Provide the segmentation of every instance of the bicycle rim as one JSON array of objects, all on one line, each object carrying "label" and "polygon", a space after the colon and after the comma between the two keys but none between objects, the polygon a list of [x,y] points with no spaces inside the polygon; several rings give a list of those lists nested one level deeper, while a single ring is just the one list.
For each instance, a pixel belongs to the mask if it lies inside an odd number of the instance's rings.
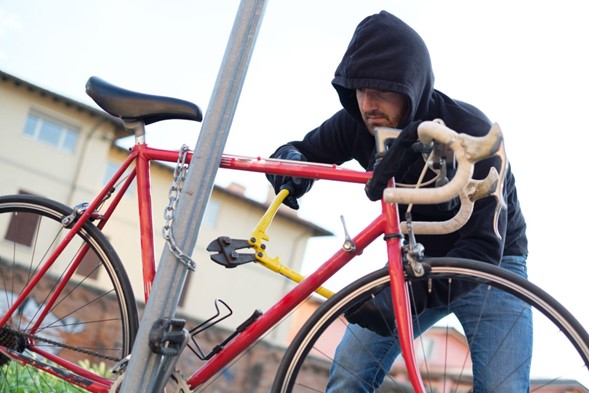
[{"label": "bicycle rim", "polygon": [[[94,225],[87,223],[75,236],[4,326],[0,327],[0,345],[10,349],[23,358],[37,363],[35,367],[25,366],[0,353],[0,392],[15,391],[77,391],[64,381],[37,369],[50,366],[53,374],[61,374],[60,370],[67,371],[58,363],[62,359],[110,378],[108,370],[130,352],[138,324],[136,305],[129,281],[118,257],[111,245]],[[59,203],[35,196],[16,195],[0,198],[0,315],[4,316],[36,272],[42,269],[44,261],[69,230],[61,224],[61,219],[72,210]],[[66,272],[75,260],[81,261],[70,279],[66,279]],[[68,280],[52,305],[47,305],[60,284]],[[45,318],[39,322],[39,316],[48,309]],[[88,250],[80,257],[84,249]],[[60,358],[49,360],[53,356]]]},{"label": "bicycle rim", "polygon": [[[427,262],[433,267],[427,278],[452,283],[468,281],[482,284],[477,287],[492,291],[499,291],[507,296],[515,296],[531,308],[534,328],[533,350],[531,360],[530,391],[558,391],[589,386],[589,335],[575,318],[551,296],[528,281],[503,269],[475,261],[452,259],[434,259]],[[348,323],[343,313],[362,299],[366,299],[388,285],[388,270],[384,268],[359,279],[322,304],[302,328],[289,347],[280,365],[272,392],[324,392],[335,350]],[[420,327],[414,324],[415,339],[415,350],[424,383],[427,391],[454,392],[473,392],[473,374],[470,352],[461,326],[452,315],[444,318],[423,334]],[[377,388],[376,392],[409,392],[414,391],[410,385],[401,359],[397,359],[388,372],[383,384]],[[365,353],[358,352],[355,356],[373,359],[374,355],[365,347]],[[500,385],[491,391],[502,391]]]}]

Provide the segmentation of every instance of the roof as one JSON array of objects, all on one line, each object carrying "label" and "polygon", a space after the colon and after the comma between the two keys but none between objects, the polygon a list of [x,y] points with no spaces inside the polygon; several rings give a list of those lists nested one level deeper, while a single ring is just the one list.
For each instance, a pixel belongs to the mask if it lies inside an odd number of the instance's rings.
[{"label": "roof", "polygon": [[101,110],[72,99],[56,93],[26,81],[0,70],[0,81],[5,82],[10,82],[18,87],[22,87],[32,92],[37,93],[42,96],[50,98],[55,102],[62,103],[66,106],[99,118],[109,123],[114,127],[116,134],[115,138],[125,137],[131,135],[125,129],[122,121],[119,119]]}]

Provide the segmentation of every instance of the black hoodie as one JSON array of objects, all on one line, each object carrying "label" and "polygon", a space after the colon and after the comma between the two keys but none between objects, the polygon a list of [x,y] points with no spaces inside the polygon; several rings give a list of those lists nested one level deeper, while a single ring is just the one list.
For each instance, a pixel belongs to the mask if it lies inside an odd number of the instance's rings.
[{"label": "black hoodie", "polygon": [[[356,99],[355,89],[366,88],[403,93],[408,99],[408,108],[402,126],[416,120],[442,119],[448,127],[458,132],[479,136],[487,133],[491,125],[489,119],[479,110],[473,106],[453,99],[434,89],[434,77],[427,47],[419,35],[402,21],[386,11],[365,18],[358,26],[332,81],[344,109],[307,134],[302,141],[291,142],[309,161],[340,164],[355,158],[366,170],[371,170],[373,165],[375,141],[363,122]],[[518,202],[513,173],[508,169],[504,190],[508,208],[500,217],[499,228],[502,238],[498,239],[493,232],[493,221],[495,202],[493,198],[485,198],[476,202],[474,211],[468,223],[457,232],[448,235],[418,236],[418,241],[422,243],[428,256],[450,256],[480,260],[498,264],[503,255],[527,255],[526,225]],[[433,206],[414,206],[412,211],[413,221],[441,221],[452,217],[456,213],[456,208],[449,211]],[[481,161],[475,167],[474,178],[482,179],[487,175],[491,165],[499,166],[498,158]],[[414,184],[423,165],[422,161],[397,181]],[[401,218],[406,207],[400,206]]]}]

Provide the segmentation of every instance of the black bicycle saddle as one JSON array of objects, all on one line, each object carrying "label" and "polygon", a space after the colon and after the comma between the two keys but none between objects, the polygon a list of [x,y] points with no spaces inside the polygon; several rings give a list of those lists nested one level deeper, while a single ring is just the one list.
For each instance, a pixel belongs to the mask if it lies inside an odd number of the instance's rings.
[{"label": "black bicycle saddle", "polygon": [[86,84],[86,93],[104,110],[110,114],[121,119],[126,122],[131,122],[140,121],[147,125],[153,123],[164,120],[175,119],[202,121],[202,112],[198,106],[190,102],[175,98],[146,94],[124,89],[109,83],[95,76],[91,76]]}]

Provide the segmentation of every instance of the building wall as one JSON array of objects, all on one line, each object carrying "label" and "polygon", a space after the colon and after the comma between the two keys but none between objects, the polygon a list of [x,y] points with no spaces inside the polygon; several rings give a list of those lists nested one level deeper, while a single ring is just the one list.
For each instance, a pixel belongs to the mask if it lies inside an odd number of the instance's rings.
[{"label": "building wall", "polygon": [[[58,200],[68,204],[79,195],[88,196],[90,191],[96,188],[90,183],[101,176],[105,167],[84,159],[88,157],[104,157],[108,152],[115,132],[113,126],[96,116],[65,106],[63,102],[53,100],[49,97],[36,94],[25,88],[5,82],[0,84],[0,131],[4,139],[0,146],[0,167],[3,180],[0,185],[0,194],[6,194],[24,190]],[[74,152],[70,153],[35,141],[22,133],[27,116],[32,109],[55,119],[79,128],[80,136]],[[71,184],[77,184],[74,190]]]},{"label": "building wall", "polygon": [[[3,77],[0,81],[0,131],[4,137],[0,147],[0,195],[24,192],[43,196],[73,206],[81,202],[88,202],[104,187],[108,171],[123,162],[127,152],[114,144],[115,137],[128,134],[99,111],[27,84]],[[233,328],[241,324],[256,309],[264,310],[279,299],[291,285],[282,277],[255,264],[227,269],[212,262],[206,248],[209,242],[220,236],[248,239],[265,210],[261,203],[246,198],[241,192],[214,187],[193,255],[198,271],[189,274],[186,292],[179,307],[179,313],[194,320],[208,319],[214,312],[214,300],[219,297],[230,305],[234,315],[220,325],[226,328]],[[143,291],[136,189],[132,187],[122,199],[116,212],[103,230],[122,260],[131,281],[136,298],[141,302],[144,296]],[[308,239],[317,234],[317,227],[294,216],[278,214],[267,234],[271,237],[267,252],[273,257],[278,256],[293,269],[299,269]],[[28,115],[32,110],[75,129],[80,133],[73,152],[64,151],[33,139],[22,132]],[[168,203],[168,195],[172,180],[172,167],[153,162],[151,166],[152,203],[156,264],[158,264],[164,245],[161,232],[164,222],[164,209]],[[284,346],[289,328],[277,329],[269,338],[274,342]]]}]

